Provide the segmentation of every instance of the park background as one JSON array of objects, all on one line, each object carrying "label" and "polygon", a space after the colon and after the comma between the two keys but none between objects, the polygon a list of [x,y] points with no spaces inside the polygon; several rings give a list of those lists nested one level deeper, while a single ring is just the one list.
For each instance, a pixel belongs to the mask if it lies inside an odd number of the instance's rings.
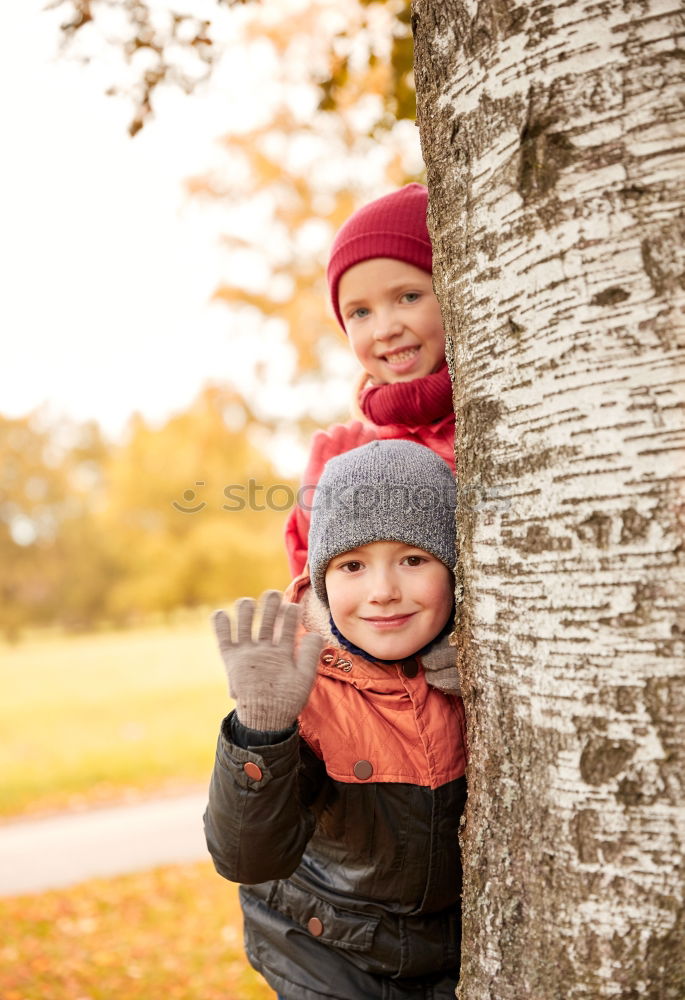
[{"label": "park background", "polygon": [[[0,299],[3,359],[0,377],[0,730],[0,817],[4,821],[176,792],[207,782],[220,718],[228,708],[225,681],[207,624],[211,609],[288,581],[282,535],[313,429],[349,415],[356,366],[327,306],[324,265],[332,234],[354,206],[423,174],[414,110],[408,3],[328,0],[235,4],[29,2],[7,10],[2,40],[3,132],[12,140],[1,167],[3,295]],[[8,930],[0,947],[0,994],[4,1000],[135,1000],[157,996],[234,1000],[272,996],[243,962],[236,893],[204,862],[0,901],[0,920]]]}]

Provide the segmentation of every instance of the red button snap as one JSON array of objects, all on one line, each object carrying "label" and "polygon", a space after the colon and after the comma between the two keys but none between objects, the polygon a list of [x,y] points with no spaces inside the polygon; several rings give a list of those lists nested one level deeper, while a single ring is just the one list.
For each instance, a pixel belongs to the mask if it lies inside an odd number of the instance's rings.
[{"label": "red button snap", "polygon": [[373,768],[370,762],[365,760],[361,760],[356,762],[353,768],[354,775],[361,780],[366,780],[372,776],[373,772]]},{"label": "red button snap", "polygon": [[309,931],[313,936],[318,937],[323,934],[324,928],[321,920],[316,917],[311,917],[307,924],[307,927]]},{"label": "red button snap", "polygon": [[256,763],[249,761],[242,766],[244,771],[248,777],[256,781],[260,781],[263,777],[263,773],[260,767]]},{"label": "red button snap", "polygon": [[336,658],[336,651],[334,648],[326,647],[321,650],[320,657],[321,662],[326,665],[330,665]]}]

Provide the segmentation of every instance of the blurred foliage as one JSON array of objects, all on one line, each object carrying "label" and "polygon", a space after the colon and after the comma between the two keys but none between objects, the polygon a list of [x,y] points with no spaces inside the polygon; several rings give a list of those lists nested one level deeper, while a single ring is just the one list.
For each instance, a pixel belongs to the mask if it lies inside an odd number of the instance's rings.
[{"label": "blurred foliage", "polygon": [[[257,0],[212,0],[204,7],[211,12],[204,18],[183,9],[183,0],[173,0],[166,7],[141,0],[51,0],[47,8],[63,11],[62,46],[68,48],[86,31],[94,31],[119,50],[132,71],[126,84],[112,84],[111,93],[122,93],[130,98],[135,112],[128,131],[135,136],[153,113],[155,92],[160,87],[170,85],[189,93],[208,79],[223,54],[222,37],[217,25],[228,16],[228,8],[247,8],[262,32],[268,34],[268,17],[261,18],[263,5]],[[330,43],[325,64],[312,71],[312,79],[320,89],[319,107],[326,111],[339,110],[362,81],[372,81],[372,92],[379,91],[379,80],[385,107],[376,124],[385,127],[399,118],[415,118],[415,101],[412,74],[411,0],[346,0],[340,7],[345,10],[345,22],[339,27]],[[390,15],[390,49],[382,61],[373,44],[368,45],[365,55],[368,70],[361,74],[353,52],[365,33],[373,34],[379,10]],[[331,2],[307,4],[309,10],[285,11],[285,17],[278,20],[279,32],[287,21],[295,21],[331,7]],[[87,44],[80,57],[87,61],[95,47]]]},{"label": "blurred foliage", "polygon": [[288,581],[281,539],[284,520],[294,496],[291,483],[283,482],[255,440],[260,427],[243,398],[231,389],[207,386],[189,410],[152,429],[139,416],[132,419],[124,442],[107,445],[93,424],[50,423],[41,410],[24,418],[0,418],[0,631],[13,640],[28,623],[57,625],[84,630],[104,620],[126,625],[154,612],[222,603]]},{"label": "blurred foliage", "polygon": [[5,1000],[207,1000],[275,1000],[275,994],[248,964],[242,947],[242,917],[238,900],[238,887],[220,878],[209,862],[162,868],[108,880],[93,880],[71,888],[0,900],[0,922],[4,928],[0,947],[0,996]]},{"label": "blurred foliage", "polygon": [[[58,616],[65,621],[81,617],[92,619],[102,611],[102,594],[112,577],[103,546],[90,544],[94,528],[95,499],[101,490],[103,465],[107,448],[96,425],[51,425],[40,412],[24,418],[0,418],[0,629],[8,638],[16,638],[26,622],[46,622]],[[79,565],[79,581],[70,579],[68,568]],[[100,585],[94,589],[90,586],[95,578]]]},{"label": "blurred foliage", "polygon": [[[100,516],[111,557],[116,560],[120,578],[108,594],[108,610],[117,619],[139,613],[224,602],[246,594],[257,594],[265,587],[283,583],[287,579],[281,539],[285,514],[266,503],[266,490],[281,482],[271,463],[253,442],[252,433],[259,427],[245,400],[229,388],[207,387],[190,410],[172,418],[159,430],[150,429],[140,417],[133,420],[126,444],[114,450],[107,467],[108,501]],[[274,507],[281,506],[293,494],[286,489],[274,491]],[[250,481],[256,485],[250,500]]]},{"label": "blurred foliage", "polygon": [[[320,1],[265,16],[255,16],[243,26],[241,39],[244,46],[270,46],[273,58],[268,114],[249,131],[230,130],[222,139],[223,159],[216,168],[187,182],[190,194],[227,208],[222,243],[228,254],[227,277],[216,290],[216,298],[232,307],[256,308],[264,318],[277,317],[287,324],[289,341],[296,352],[297,374],[319,372],[323,382],[334,339],[342,337],[330,308],[323,264],[335,231],[359,204],[391,188],[425,177],[414,120],[415,109],[412,67],[413,48],[408,1]],[[249,288],[243,278],[246,260],[261,277]]]},{"label": "blurred foliage", "polygon": [[[240,136],[229,136],[225,142],[228,163],[224,171],[190,179],[187,187],[195,197],[240,202],[244,208],[252,204],[261,216],[269,214],[262,227],[225,228],[222,241],[229,258],[225,279],[218,286],[213,296],[233,308],[256,308],[263,317],[279,319],[287,324],[289,342],[295,351],[298,373],[318,372],[324,375],[332,345],[346,342],[331,312],[322,260],[336,230],[359,204],[359,194],[349,183],[328,191],[324,174],[333,138],[310,147],[310,155],[299,164],[288,164],[288,151],[312,129],[303,125],[284,107],[267,125]],[[229,262],[246,257],[256,260],[266,276],[255,289],[247,288],[242,280],[228,277],[237,272]],[[398,152],[391,156],[384,173],[385,180],[400,184],[409,179]],[[260,235],[265,227],[273,238],[265,246]],[[226,191],[222,182],[222,176],[231,176],[232,190]],[[350,148],[337,151],[341,159],[353,157]],[[238,171],[235,166],[242,161],[245,170]]]},{"label": "blurred foliage", "polygon": [[394,19],[390,34],[391,45],[387,58],[383,61],[377,52],[370,48],[367,55],[368,69],[361,74],[352,67],[349,51],[340,53],[335,48],[331,51],[329,76],[318,81],[322,94],[319,106],[324,111],[337,111],[348,103],[355,90],[360,94],[367,88],[382,95],[384,113],[378,120],[377,126],[391,127],[394,121],[401,119],[414,120],[416,115],[416,99],[413,81],[413,39],[411,29],[411,0],[398,0],[394,3],[389,3],[385,0],[360,0],[360,11],[367,14],[361,25],[349,27],[347,37],[352,38],[369,27],[369,8],[381,2],[391,13]]}]

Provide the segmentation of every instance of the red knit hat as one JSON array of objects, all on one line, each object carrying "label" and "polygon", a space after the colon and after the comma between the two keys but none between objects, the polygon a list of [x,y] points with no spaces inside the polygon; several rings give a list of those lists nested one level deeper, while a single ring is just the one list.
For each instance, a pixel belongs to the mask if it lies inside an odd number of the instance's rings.
[{"label": "red knit hat", "polygon": [[327,274],[332,305],[339,322],[344,330],[344,325],[338,302],[338,290],[341,277],[352,266],[371,258],[386,257],[399,259],[432,274],[432,247],[426,220],[428,201],[427,187],[417,183],[411,183],[360,208],[345,222],[338,232],[332,246],[327,270]]}]

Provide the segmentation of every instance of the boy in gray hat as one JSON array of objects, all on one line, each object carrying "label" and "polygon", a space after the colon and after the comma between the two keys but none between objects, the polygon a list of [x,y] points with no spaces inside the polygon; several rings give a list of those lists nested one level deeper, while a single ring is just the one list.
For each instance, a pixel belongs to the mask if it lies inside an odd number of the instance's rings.
[{"label": "boy in gray hat", "polygon": [[452,1000],[459,973],[461,867],[457,832],[465,801],[465,725],[462,699],[445,680],[445,645],[453,620],[455,483],[448,465],[429,448],[406,441],[375,441],[328,461],[317,489],[309,536],[310,576],[297,579],[284,599],[276,590],[263,595],[259,632],[253,639],[254,600],[245,599],[237,604],[237,632],[221,610],[213,619],[235,707],[222,724],[205,819],[206,841],[218,872],[239,883],[248,958],[284,1000]]}]

